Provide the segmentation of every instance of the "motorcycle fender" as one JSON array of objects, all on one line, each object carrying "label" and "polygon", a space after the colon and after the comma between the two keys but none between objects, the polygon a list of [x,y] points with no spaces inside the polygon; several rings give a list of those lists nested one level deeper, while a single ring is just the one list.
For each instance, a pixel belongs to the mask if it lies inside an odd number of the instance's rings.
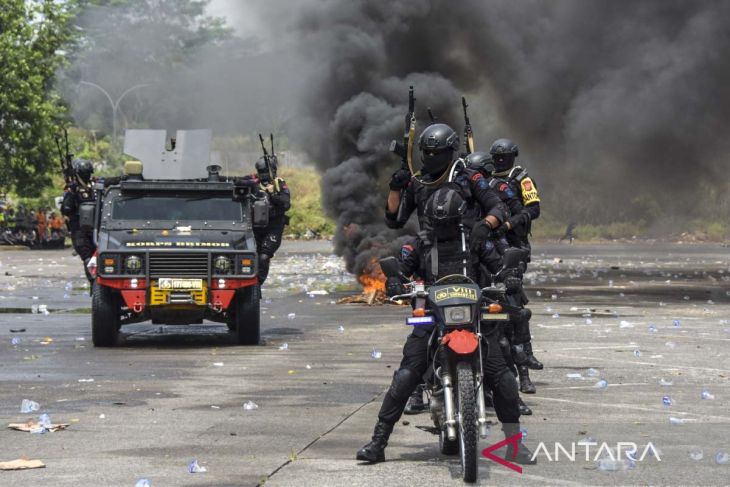
[{"label": "motorcycle fender", "polygon": [[442,339],[442,343],[447,346],[456,353],[462,355],[468,355],[474,353],[478,347],[478,338],[474,333],[466,330],[455,330],[445,335]]}]

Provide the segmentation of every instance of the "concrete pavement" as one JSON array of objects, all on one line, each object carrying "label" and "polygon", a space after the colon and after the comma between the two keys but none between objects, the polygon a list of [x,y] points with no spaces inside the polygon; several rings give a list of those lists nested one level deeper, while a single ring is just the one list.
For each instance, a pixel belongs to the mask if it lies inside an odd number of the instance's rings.
[{"label": "concrete pavement", "polygon": [[[163,327],[141,324],[126,328],[122,347],[100,350],[91,347],[88,302],[77,261],[67,252],[3,252],[0,256],[0,400],[0,421],[14,422],[34,416],[18,413],[22,398],[37,400],[54,421],[72,423],[68,431],[39,435],[0,429],[0,462],[24,455],[45,461],[46,469],[21,472],[0,472],[0,485],[134,485],[139,478],[149,478],[153,485],[375,485],[459,485],[457,459],[440,456],[436,437],[423,429],[431,425],[426,415],[404,417],[392,437],[385,464],[364,467],[353,460],[355,450],[368,440],[382,396],[399,361],[406,330],[403,308],[333,305],[336,294],[309,297],[302,290],[323,287],[333,292],[353,284],[323,243],[286,243],[275,261],[262,312],[264,344],[258,347],[235,347],[222,326]],[[728,452],[730,378],[730,260],[727,247],[634,244],[618,246],[536,246],[530,290],[536,351],[548,367],[532,374],[539,394],[524,398],[536,414],[523,420],[532,450],[544,443],[537,466],[526,467],[521,475],[486,459],[480,461],[480,482],[484,485],[617,485],[727,485],[730,464],[720,465],[714,460],[718,450]],[[587,436],[615,448],[617,442],[635,442],[640,454],[649,441],[658,448],[661,461],[648,456],[629,471],[607,472],[596,469],[594,446],[585,462],[585,447],[579,445],[575,462],[554,455],[557,441],[567,449]],[[185,467],[194,458],[209,469],[205,474],[188,474]],[[483,447],[503,439],[496,425]],[[50,309],[49,315],[26,312],[42,303]],[[606,390],[593,388],[600,377],[609,381]],[[249,412],[241,406],[250,399],[260,407]],[[691,460],[689,450],[703,450],[703,459]],[[682,425],[670,425],[669,416],[684,420]],[[380,359],[370,358],[373,348],[383,353]],[[664,395],[671,397],[671,407],[661,403]],[[716,398],[700,399],[703,389]],[[13,347],[11,337],[22,339]]]}]

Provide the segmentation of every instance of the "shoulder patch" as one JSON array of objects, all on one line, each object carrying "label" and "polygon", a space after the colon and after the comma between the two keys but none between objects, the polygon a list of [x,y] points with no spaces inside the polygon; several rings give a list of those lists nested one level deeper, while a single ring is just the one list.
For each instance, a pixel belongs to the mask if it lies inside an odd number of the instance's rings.
[{"label": "shoulder patch", "polygon": [[533,182],[530,177],[525,177],[520,183],[521,190],[523,202],[526,205],[539,202],[540,200],[537,190]]},{"label": "shoulder patch", "polygon": [[476,182],[477,181],[484,178],[483,177],[480,172],[476,172],[471,176],[471,180]]},{"label": "shoulder patch", "polygon": [[489,239],[484,242],[485,251],[486,250],[490,252],[495,248],[494,242],[493,244],[492,240]]},{"label": "shoulder patch", "polygon": [[414,251],[414,247],[410,244],[406,244],[401,247],[401,259],[405,259],[409,257],[413,252]]}]

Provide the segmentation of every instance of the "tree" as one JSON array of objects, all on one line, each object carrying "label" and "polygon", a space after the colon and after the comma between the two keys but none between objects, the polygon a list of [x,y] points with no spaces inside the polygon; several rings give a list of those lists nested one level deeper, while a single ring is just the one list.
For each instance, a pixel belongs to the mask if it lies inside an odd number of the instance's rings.
[{"label": "tree", "polygon": [[54,91],[55,73],[64,61],[65,48],[73,38],[69,25],[75,9],[75,1],[56,2],[52,0],[0,0],[0,189],[6,191],[12,188],[17,188],[27,195],[37,195],[44,186],[50,184],[56,158],[54,136],[58,133],[65,110],[58,94]]}]

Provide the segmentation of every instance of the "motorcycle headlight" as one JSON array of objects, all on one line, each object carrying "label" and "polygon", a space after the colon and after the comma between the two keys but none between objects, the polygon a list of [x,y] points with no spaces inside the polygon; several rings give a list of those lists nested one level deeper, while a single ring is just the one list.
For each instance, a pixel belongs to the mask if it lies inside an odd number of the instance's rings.
[{"label": "motorcycle headlight", "polygon": [[124,263],[124,267],[126,272],[132,274],[136,274],[142,271],[143,265],[142,258],[136,255],[130,255],[125,258]]},{"label": "motorcycle headlight", "polygon": [[463,306],[453,306],[444,308],[445,322],[447,325],[452,324],[460,324],[467,323],[471,321],[471,307],[467,305]]},{"label": "motorcycle headlight", "polygon": [[222,275],[231,274],[233,267],[233,263],[232,259],[226,256],[221,255],[214,257],[213,263],[214,273],[218,275]]}]

